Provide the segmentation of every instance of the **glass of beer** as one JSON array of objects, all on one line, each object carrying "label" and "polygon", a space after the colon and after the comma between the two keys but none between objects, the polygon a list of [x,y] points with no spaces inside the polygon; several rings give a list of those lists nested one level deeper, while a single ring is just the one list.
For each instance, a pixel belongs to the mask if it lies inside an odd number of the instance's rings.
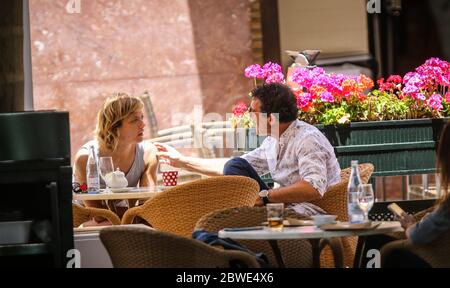
[{"label": "glass of beer", "polygon": [[284,204],[282,203],[268,203],[266,206],[267,211],[267,215],[268,225],[269,229],[282,231],[283,227],[283,218]]}]

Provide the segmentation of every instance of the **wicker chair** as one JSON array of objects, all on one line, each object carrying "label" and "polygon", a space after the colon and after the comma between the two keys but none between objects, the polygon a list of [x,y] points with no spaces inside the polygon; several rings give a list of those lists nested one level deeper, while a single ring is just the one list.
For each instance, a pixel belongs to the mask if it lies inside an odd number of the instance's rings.
[{"label": "wicker chair", "polygon": [[[348,221],[347,195],[347,189],[349,177],[352,168],[346,168],[341,171],[341,182],[329,188],[321,199],[310,202],[325,210],[328,214],[337,215],[337,221]],[[357,237],[346,237],[341,239],[344,250],[344,265],[349,267],[353,266],[354,257],[357,243]],[[364,163],[359,165],[359,170],[362,183],[369,183],[370,177],[374,170],[374,166],[370,163]],[[334,267],[334,261],[332,251],[328,246],[322,251],[321,258],[321,267]]]},{"label": "wicker chair", "polygon": [[253,206],[258,196],[259,186],[256,181],[247,177],[237,176],[221,176],[197,180],[169,189],[154,197],[148,200],[141,206],[130,209],[125,213],[122,219],[122,224],[131,224],[136,215],[148,222],[154,228],[190,238],[197,221],[204,215],[215,210],[226,208],[245,206]]},{"label": "wicker chair", "polygon": [[88,207],[84,207],[76,204],[72,204],[73,220],[73,227],[79,227],[83,223],[90,220],[95,217],[101,217],[105,218],[110,221],[114,225],[120,225],[121,223],[120,219],[116,214],[109,210],[105,209]]},{"label": "wicker chair", "polygon": [[[226,227],[242,227],[257,226],[267,220],[267,216],[265,207],[240,207],[218,210],[210,213],[202,217],[196,224],[195,230],[201,230],[213,232],[217,232]],[[283,256],[283,260],[285,267],[292,268],[308,268],[312,266],[312,255],[310,243],[306,240],[281,240],[277,241],[280,251]],[[268,257],[270,266],[276,267],[277,263],[275,256],[271,247],[267,241],[243,240],[237,241],[244,245],[253,252],[262,252]],[[289,214],[284,216],[298,218],[298,214],[290,213],[286,210]]]},{"label": "wicker chair", "polygon": [[224,268],[230,266],[230,262],[236,260],[244,263],[247,267],[256,268],[260,267],[256,259],[247,253],[241,251],[225,250],[213,247],[195,240],[148,228],[117,226],[103,229],[100,232],[100,238],[109,254],[115,268]]},{"label": "wicker chair", "polygon": [[[431,243],[424,245],[416,245],[412,244],[409,240],[397,240],[389,243],[383,246],[381,250],[381,263],[382,267],[385,266],[386,261],[389,257],[393,253],[398,250],[402,250],[410,252],[417,256],[429,264],[432,268],[450,268],[450,231],[447,231],[446,233]],[[408,263],[404,263],[404,267],[408,267]]]}]

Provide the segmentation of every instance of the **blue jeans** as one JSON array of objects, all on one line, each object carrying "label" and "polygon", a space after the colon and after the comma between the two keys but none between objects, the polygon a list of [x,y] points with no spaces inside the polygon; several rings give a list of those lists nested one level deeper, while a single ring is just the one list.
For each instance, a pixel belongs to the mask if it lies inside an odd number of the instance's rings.
[{"label": "blue jeans", "polygon": [[226,175],[232,175],[249,177],[257,181],[260,187],[260,190],[269,190],[269,188],[265,182],[261,179],[253,167],[244,159],[239,157],[235,157],[227,162],[224,166],[223,174]]}]

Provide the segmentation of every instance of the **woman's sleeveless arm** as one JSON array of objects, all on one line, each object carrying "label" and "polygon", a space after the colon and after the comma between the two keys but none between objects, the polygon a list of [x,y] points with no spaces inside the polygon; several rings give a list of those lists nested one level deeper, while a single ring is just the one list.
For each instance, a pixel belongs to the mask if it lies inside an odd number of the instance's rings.
[{"label": "woman's sleeveless arm", "polygon": [[145,146],[144,155],[144,159],[145,169],[142,175],[141,174],[140,182],[139,186],[143,187],[150,186],[156,186],[157,180],[157,175],[158,161],[156,155],[157,150],[155,146],[152,144],[147,142]]}]

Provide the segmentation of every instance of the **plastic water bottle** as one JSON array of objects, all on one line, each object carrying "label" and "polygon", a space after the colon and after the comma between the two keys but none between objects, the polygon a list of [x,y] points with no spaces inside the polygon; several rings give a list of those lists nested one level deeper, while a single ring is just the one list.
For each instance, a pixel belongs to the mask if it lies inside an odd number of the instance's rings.
[{"label": "plastic water bottle", "polygon": [[98,165],[97,159],[95,153],[94,146],[90,146],[89,156],[88,159],[86,168],[88,193],[96,193],[99,191],[100,187],[100,183]]},{"label": "plastic water bottle", "polygon": [[364,220],[364,213],[360,208],[358,204],[358,188],[360,184],[361,186],[361,181],[358,168],[358,160],[351,160],[351,172],[348,185],[348,214],[350,223],[362,223]]}]

